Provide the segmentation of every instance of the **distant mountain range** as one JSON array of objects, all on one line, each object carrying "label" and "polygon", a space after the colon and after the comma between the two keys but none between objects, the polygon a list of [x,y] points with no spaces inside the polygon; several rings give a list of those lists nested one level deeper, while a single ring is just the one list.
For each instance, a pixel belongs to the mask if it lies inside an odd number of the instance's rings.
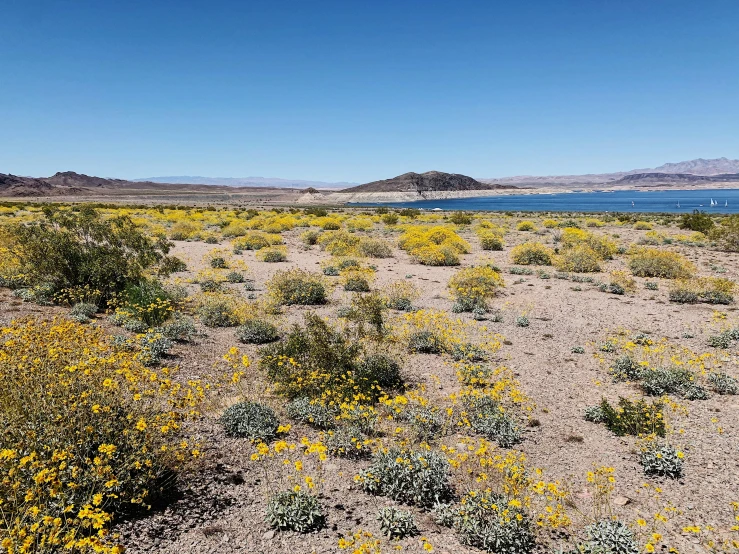
[{"label": "distant mountain range", "polygon": [[0,173],[0,197],[76,196],[86,196],[97,195],[104,196],[127,195],[131,196],[158,193],[222,193],[227,194],[246,190],[261,191],[286,191],[291,190],[265,186],[238,187],[233,186],[181,183],[165,183],[145,181],[133,181],[118,179],[96,177],[69,171],[55,173],[52,177],[38,178],[21,176]]},{"label": "distant mountain range", "polygon": [[305,180],[297,180],[278,178],[252,177],[235,178],[231,177],[174,176],[164,176],[139,179],[134,179],[135,182],[144,182],[178,184],[188,184],[211,185],[241,187],[299,188],[300,189],[312,188],[319,189],[341,189],[357,185],[359,183],[347,182],[328,182]]},{"label": "distant mountain range", "polygon": [[370,195],[397,193],[412,198],[432,195],[477,194],[473,191],[485,191],[546,188],[555,190],[657,187],[700,186],[706,187],[716,183],[730,186],[739,185],[739,161],[725,158],[700,159],[666,164],[653,168],[601,174],[550,176],[519,176],[490,179],[476,179],[464,175],[434,171],[419,173],[410,172],[393,178],[358,185],[346,182],[328,182],[255,177],[239,178],[176,177],[155,177],[147,179],[129,180],[95,177],[70,171],[59,172],[52,176],[39,178],[0,173],[0,197],[123,195],[131,196],[174,192],[193,193],[245,194],[251,191],[271,191],[270,194],[293,194],[308,190],[317,202],[319,196],[337,201],[347,193],[352,193],[358,198]]},{"label": "distant mountain range", "polygon": [[[650,175],[643,178],[644,182],[655,183],[661,179],[657,175],[664,175],[661,182],[676,184],[688,184],[694,181],[687,177],[677,179],[668,175],[714,176],[725,174],[729,175],[739,173],[739,160],[733,160],[723,157],[714,159],[706,159],[700,158],[692,160],[674,163],[667,163],[654,168],[636,169],[627,171],[597,174],[546,176],[538,176],[526,175],[495,178],[486,178],[478,180],[489,183],[513,184],[519,186],[539,187],[564,186],[581,186],[611,184],[615,185],[624,184],[638,184],[639,179],[629,179],[622,181],[625,177],[633,175]],[[732,181],[737,179],[728,179]]]}]

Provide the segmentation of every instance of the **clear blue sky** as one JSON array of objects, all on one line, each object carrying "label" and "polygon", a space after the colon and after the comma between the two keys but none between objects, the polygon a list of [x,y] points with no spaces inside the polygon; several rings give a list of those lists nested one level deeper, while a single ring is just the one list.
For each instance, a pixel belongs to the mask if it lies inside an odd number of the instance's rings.
[{"label": "clear blue sky", "polygon": [[410,171],[442,170],[480,177],[597,172],[646,167],[698,157],[739,157],[739,0],[590,0],[492,1],[374,0],[312,1],[3,0],[0,7],[0,172],[44,177],[62,169],[125,178],[167,175],[260,176],[362,182]]}]

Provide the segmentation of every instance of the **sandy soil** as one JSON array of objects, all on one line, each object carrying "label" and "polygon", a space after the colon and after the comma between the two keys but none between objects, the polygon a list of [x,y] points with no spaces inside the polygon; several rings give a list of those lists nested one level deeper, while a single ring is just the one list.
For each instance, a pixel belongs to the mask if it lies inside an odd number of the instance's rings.
[{"label": "sandy soil", "polygon": [[[669,544],[684,552],[707,552],[694,537],[681,531],[685,525],[710,523],[726,528],[731,524],[730,502],[739,500],[739,396],[712,395],[705,401],[679,401],[689,409],[687,415],[675,415],[671,425],[684,431],[676,440],[686,452],[684,478],[677,480],[649,480],[642,474],[633,437],[616,437],[603,426],[584,421],[583,408],[598,403],[601,397],[637,396],[634,384],[612,383],[605,366],[594,357],[599,343],[619,328],[646,333],[654,339],[663,337],[697,352],[715,351],[706,345],[707,336],[716,332],[712,306],[703,305],[676,305],[667,300],[668,281],[658,279],[659,291],[645,290],[644,279],[637,278],[637,292],[623,296],[607,294],[586,283],[508,274],[510,247],[532,238],[551,242],[550,232],[534,238],[531,233],[509,232],[503,252],[482,252],[472,231],[461,232],[473,244],[474,252],[463,257],[463,268],[485,257],[503,268],[507,287],[492,304],[503,311],[503,323],[486,323],[507,339],[498,355],[513,371],[536,406],[533,415],[541,425],[527,429],[524,441],[517,447],[527,455],[531,466],[545,469],[547,477],[569,483],[576,506],[587,511],[590,493],[584,475],[595,466],[615,467],[617,483],[614,495],[630,499],[616,514],[629,523],[654,511],[655,503],[639,490],[646,481],[662,487],[660,506],[670,503],[682,511],[663,530]],[[326,529],[306,536],[269,531],[263,517],[268,495],[274,491],[249,458],[251,447],[246,442],[225,437],[216,421],[216,409],[195,429],[205,443],[205,458],[198,472],[182,477],[182,497],[146,519],[125,523],[119,528],[129,552],[194,553],[338,553],[337,540],[360,527],[381,536],[374,516],[378,507],[393,503],[382,497],[372,497],[354,489],[352,478],[366,463],[331,458],[325,467],[326,482],[320,494],[328,515]],[[395,258],[371,260],[377,267],[377,287],[410,274],[423,295],[416,303],[421,308],[451,310],[445,284],[458,268],[426,267],[412,263],[406,253],[395,248]],[[175,347],[172,362],[181,365],[184,377],[208,375],[216,359],[237,342],[233,329],[203,329],[208,333],[194,344]],[[258,261],[251,251],[237,257],[245,262],[261,296],[265,283],[276,270],[294,266],[318,272],[320,262],[330,257],[316,247],[304,250],[297,229],[284,234],[289,252],[289,262],[273,264]],[[438,355],[410,355],[404,359],[403,374],[412,383],[425,383],[439,399],[459,387],[454,372]],[[683,253],[697,264],[701,275],[718,275],[712,267],[727,270],[720,275],[739,281],[739,256],[702,248],[672,245],[661,247]],[[461,546],[452,532],[435,524],[430,516],[414,509],[422,535],[432,543],[436,552],[465,553],[476,551]],[[203,257],[214,248],[229,248],[226,243],[217,246],[194,242],[177,243],[174,253],[187,261],[190,271],[177,277],[187,280],[203,267]],[[65,310],[21,303],[4,290],[0,291],[0,322],[25,314],[47,315]],[[338,308],[349,303],[350,295],[336,289],[329,305],[317,309],[321,315],[334,317]],[[619,244],[636,242],[645,232],[606,226],[596,232],[619,234]],[[739,378],[736,348],[718,353],[724,360],[722,370]],[[283,326],[300,320],[308,308],[291,306],[281,320]],[[423,552],[419,538],[398,541],[404,552]],[[316,436],[316,432],[294,424],[288,439],[296,441],[303,435]],[[607,280],[607,271],[624,267],[624,256],[619,256],[595,279]],[[530,327],[516,327],[514,319],[525,311],[530,319]],[[261,386],[263,378],[254,368],[247,377]],[[240,346],[254,360],[258,358],[257,347]],[[122,332],[101,318],[98,323],[116,333]],[[573,346],[584,346],[586,355],[571,354]],[[735,306],[721,307],[735,321]],[[281,401],[269,398],[265,400],[281,410]],[[682,338],[689,331],[695,338]]]}]

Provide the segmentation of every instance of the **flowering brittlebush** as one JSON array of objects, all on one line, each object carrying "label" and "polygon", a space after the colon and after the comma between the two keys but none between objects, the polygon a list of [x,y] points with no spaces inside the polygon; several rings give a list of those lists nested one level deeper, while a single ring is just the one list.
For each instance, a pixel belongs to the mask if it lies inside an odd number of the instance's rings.
[{"label": "flowering brittlebush", "polygon": [[176,380],[176,369],[147,369],[132,352],[112,350],[100,331],[65,320],[41,321],[27,319],[0,329],[0,409],[2,424],[0,456],[0,539],[6,552],[93,551],[111,553],[120,551],[107,529],[118,514],[147,509],[150,503],[172,486],[174,473],[200,452],[182,428],[185,419],[195,417],[208,387],[196,381]]}]

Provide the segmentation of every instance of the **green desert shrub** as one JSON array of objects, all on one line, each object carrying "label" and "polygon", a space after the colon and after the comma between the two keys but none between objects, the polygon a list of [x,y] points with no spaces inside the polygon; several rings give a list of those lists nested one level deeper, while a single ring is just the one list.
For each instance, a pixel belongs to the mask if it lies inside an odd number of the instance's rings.
[{"label": "green desert shrub", "polygon": [[350,425],[333,429],[324,434],[323,441],[329,454],[336,457],[357,460],[367,458],[370,454],[370,450],[365,444],[367,437],[364,431],[357,426]]},{"label": "green desert shrub", "polygon": [[677,479],[681,477],[683,472],[683,454],[670,445],[655,441],[651,441],[642,448],[639,459],[644,471],[647,476],[651,476],[666,477],[672,479]]},{"label": "green desert shrub", "polygon": [[264,344],[273,342],[279,339],[279,334],[276,327],[270,323],[260,319],[251,319],[243,322],[236,330],[236,335],[239,341],[246,344]]},{"label": "green desert shrub", "polygon": [[465,494],[456,505],[436,505],[435,512],[439,524],[451,527],[455,530],[462,544],[480,549],[491,554],[505,553],[528,554],[534,551],[536,543],[533,524],[529,515],[520,507],[505,496],[489,490],[474,490]]},{"label": "green desert shrub", "polygon": [[179,258],[175,256],[164,256],[159,263],[158,273],[164,276],[168,276],[172,274],[187,271],[187,264]]},{"label": "green desert shrub", "polygon": [[639,374],[640,384],[645,393],[651,396],[662,396],[668,394],[677,394],[689,400],[702,400],[708,397],[707,393],[704,388],[696,383],[694,374],[689,370],[683,367],[671,367],[669,368],[657,368],[653,369],[649,368],[642,370]]},{"label": "green desert shrub", "polygon": [[318,498],[304,491],[284,491],[276,494],[269,500],[266,513],[266,519],[271,528],[282,531],[294,531],[300,533],[307,533],[321,529],[325,524],[325,518]]},{"label": "green desert shrub", "polygon": [[160,262],[169,250],[169,243],[160,238],[152,238],[127,216],[118,216],[107,218],[91,206],[84,205],[73,210],[47,206],[42,209],[43,217],[40,221],[25,224],[13,223],[4,229],[5,241],[8,248],[9,262],[18,266],[28,286],[44,285],[50,287],[53,293],[78,287],[86,287],[96,292],[99,304],[104,307],[114,295],[123,291],[127,285],[143,280],[147,271]]},{"label": "green desert shrub", "polygon": [[679,228],[699,232],[707,235],[714,227],[714,223],[711,217],[703,211],[693,210],[692,214],[682,214],[679,224]]},{"label": "green desert shrub", "polygon": [[194,321],[191,317],[184,316],[176,312],[173,318],[172,318],[156,329],[160,333],[168,339],[179,342],[191,342],[197,333]]},{"label": "green desert shrub", "polygon": [[707,340],[708,345],[715,348],[728,349],[731,345],[734,339],[734,335],[731,330],[727,330],[720,333],[709,336]]},{"label": "green desert shrub", "polygon": [[577,550],[572,554],[639,554],[641,550],[630,528],[618,520],[612,519],[603,519],[585,528],[585,532],[587,537],[587,541],[579,546]]},{"label": "green desert shrub", "polygon": [[142,279],[136,282],[129,283],[122,292],[116,302],[119,310],[127,313],[133,318],[143,322],[151,328],[162,324],[169,319],[174,311],[174,304],[169,293],[160,282],[154,279]]},{"label": "green desert shrub", "polygon": [[711,230],[709,237],[715,241],[721,250],[729,252],[739,252],[739,218],[736,213],[732,215],[722,218],[720,225]]},{"label": "green desert shrub", "polygon": [[600,405],[602,416],[602,421],[611,432],[618,436],[631,435],[636,436],[654,434],[661,437],[665,437],[664,404],[662,400],[655,400],[651,404],[642,399],[633,401],[620,397],[617,406],[613,406],[604,398]]},{"label": "green desert shrub", "polygon": [[729,304],[733,302],[733,294],[736,286],[734,282],[728,279],[712,277],[703,277],[705,278],[681,279],[676,281],[671,284],[669,291],[669,301],[677,303],[699,303],[699,302],[711,304]]},{"label": "green desert shrub", "polygon": [[344,274],[343,285],[344,290],[350,292],[370,292],[370,284],[368,278],[364,273],[355,271]]},{"label": "green desert shrub", "polygon": [[400,373],[400,365],[392,358],[383,354],[374,354],[362,359],[358,365],[355,373],[360,379],[375,383],[383,389],[388,390],[401,388],[403,384],[403,380]]},{"label": "green desert shrub", "polygon": [[382,533],[386,536],[392,539],[401,539],[417,535],[419,532],[412,512],[400,510],[392,506],[382,508],[378,513],[377,517]]},{"label": "green desert shrub", "polygon": [[372,258],[389,258],[393,256],[391,245],[385,240],[367,237],[362,237],[359,242],[357,248],[359,255]]},{"label": "green desert shrub", "polygon": [[467,418],[473,430],[488,439],[496,441],[501,448],[509,448],[522,441],[521,432],[514,419],[505,412],[497,402],[487,396],[478,397],[472,397],[468,403],[468,413]]},{"label": "green desert shrub", "polygon": [[399,218],[397,214],[392,213],[382,214],[382,222],[389,226],[396,225],[398,222]]},{"label": "green desert shrub", "polygon": [[242,273],[237,271],[230,271],[226,276],[226,281],[230,283],[242,283],[246,280],[245,279]]},{"label": "green desert shrub", "polygon": [[289,398],[306,397],[313,399],[318,398],[326,391],[331,391],[341,401],[341,394],[348,394],[352,397],[356,394],[365,395],[369,400],[378,397],[381,389],[374,379],[361,367],[362,363],[363,345],[352,337],[335,330],[316,314],[310,313],[305,316],[305,326],[294,325],[284,340],[263,347],[259,364],[276,387],[276,392]]},{"label": "green desert shrub", "polygon": [[327,295],[323,280],[319,275],[296,268],[276,272],[267,284],[267,288],[274,301],[279,305],[319,305],[327,302]]},{"label": "green desert shrub", "polygon": [[298,397],[287,404],[287,414],[292,419],[322,430],[333,429],[336,425],[336,419],[337,413],[335,409],[327,406],[319,400],[312,400],[306,397]]},{"label": "green desert shrub", "polygon": [[257,258],[262,261],[268,263],[277,263],[287,261],[287,248],[280,246],[273,246],[260,249],[256,254]]},{"label": "green desert shrub", "polygon": [[424,406],[416,404],[412,404],[407,406],[396,415],[397,419],[408,424],[417,442],[429,442],[437,438],[441,433],[444,427],[445,420],[439,409],[428,405]]},{"label": "green desert shrub", "polygon": [[227,408],[221,417],[220,421],[227,435],[232,437],[245,438],[254,441],[268,442],[277,436],[279,422],[273,410],[265,405],[249,401],[242,401]]},{"label": "green desert shrub", "polygon": [[223,287],[222,283],[214,279],[203,279],[199,281],[199,286],[202,292],[210,293],[222,291]]},{"label": "green desert shrub", "polygon": [[625,355],[615,359],[609,370],[609,372],[613,377],[615,381],[631,381],[640,379],[641,367],[632,357]]},{"label": "green desert shrub", "polygon": [[225,298],[219,298],[217,295],[206,299],[198,306],[196,312],[203,325],[216,328],[223,327],[233,327],[239,324],[240,319],[235,310],[232,302]]},{"label": "green desert shrub", "polygon": [[724,395],[735,395],[739,393],[739,383],[737,379],[724,373],[711,373],[708,378],[710,384],[712,389],[719,394]]},{"label": "green desert shrub", "polygon": [[409,351],[414,353],[429,354],[440,354],[443,349],[443,342],[432,331],[421,331],[413,333],[409,338],[408,347]]},{"label": "green desert shrub", "polygon": [[149,331],[139,336],[137,341],[139,349],[138,358],[144,366],[151,366],[158,365],[167,354],[172,345],[172,341],[157,331]]},{"label": "green desert shrub", "polygon": [[99,308],[96,304],[82,302],[74,304],[70,311],[70,318],[81,323],[86,323],[97,313]]},{"label": "green desert shrub", "polygon": [[587,406],[584,411],[584,420],[595,423],[604,423],[604,414],[601,405]]},{"label": "green desert shrub", "polygon": [[386,496],[396,501],[429,509],[435,504],[447,500],[453,493],[450,477],[450,464],[444,456],[434,451],[411,451],[391,448],[386,451],[379,451],[374,454],[371,467],[360,472],[356,479],[360,487],[367,493],[382,496]]},{"label": "green desert shrub", "polygon": [[302,242],[307,246],[317,245],[320,233],[321,232],[314,230],[308,230],[302,233],[300,237]]}]

